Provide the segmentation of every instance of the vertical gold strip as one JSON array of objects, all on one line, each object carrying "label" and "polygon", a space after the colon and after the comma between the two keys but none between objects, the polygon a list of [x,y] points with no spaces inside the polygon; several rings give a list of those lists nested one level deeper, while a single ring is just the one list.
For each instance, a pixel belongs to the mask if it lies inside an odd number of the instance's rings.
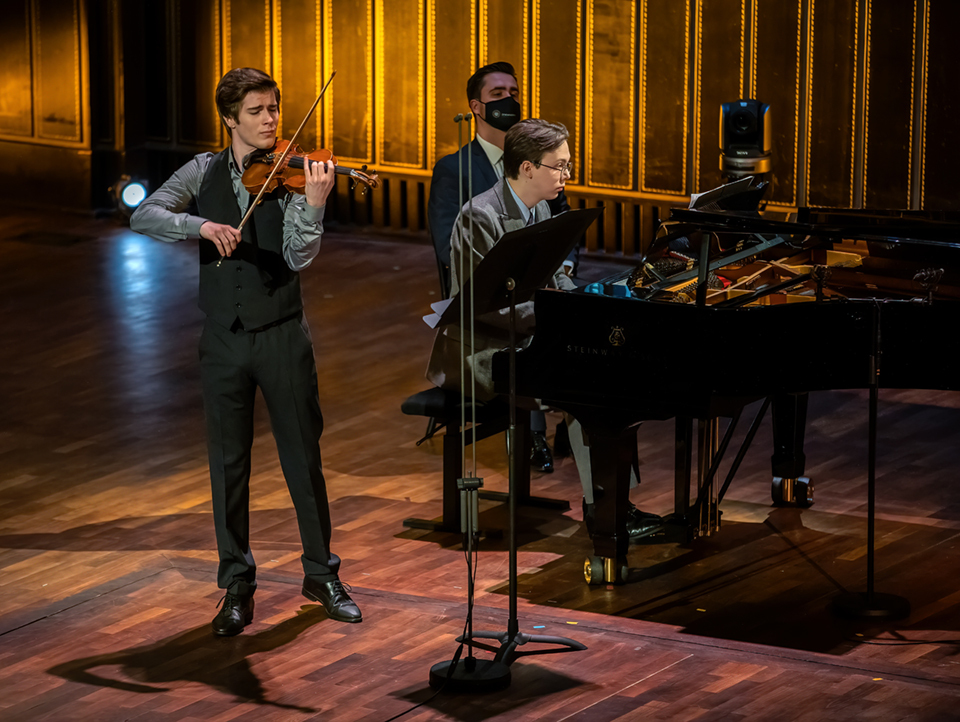
[{"label": "vertical gold strip", "polygon": [[861,186],[861,208],[863,204],[862,200],[866,198],[866,192],[868,183],[869,125],[869,95],[870,73],[870,63],[872,51],[871,42],[872,0],[865,0],[864,65],[863,96],[863,130],[862,135],[863,151],[862,156],[863,160]]},{"label": "vertical gold strip", "polygon": [[[318,92],[326,81],[326,77],[334,70],[332,58],[332,43],[329,39],[332,22],[332,0],[323,0],[324,6],[324,27],[327,31],[325,41],[323,45],[323,68],[318,81]],[[331,84],[324,97],[322,104],[324,111],[324,147],[328,147],[333,136],[332,107],[332,93],[335,92]]]},{"label": "vertical gold strip", "polygon": [[853,68],[852,98],[851,139],[850,193],[850,203],[852,207],[856,205],[856,195],[855,191],[857,160],[857,133],[858,99],[859,62],[860,37],[859,14],[859,0],[853,0],[854,15]]},{"label": "vertical gold strip", "polygon": [[[114,64],[113,76],[115,85],[113,93],[114,97],[113,132],[113,150],[118,151],[125,151],[125,87],[124,80],[125,70],[123,50],[123,37],[119,4],[119,0],[110,0],[110,27]],[[91,107],[89,99],[85,99],[84,107]],[[89,68],[89,55],[87,50],[87,61],[85,65]]]},{"label": "vertical gold strip", "polygon": [[925,209],[925,177],[926,141],[927,99],[929,64],[930,30],[930,8],[927,0],[921,0],[923,12],[923,28],[922,67],[920,75],[920,85],[918,102],[919,114],[919,120],[917,130],[919,145],[917,156],[917,172],[919,188],[919,197],[917,202],[912,204],[915,209]]},{"label": "vertical gold strip", "polygon": [[32,49],[32,64],[34,71],[33,75],[34,83],[33,94],[34,138],[40,138],[42,134],[42,76],[40,24],[40,14],[37,6],[38,0],[31,0],[30,4],[31,18],[31,29],[33,36],[31,45]]},{"label": "vertical gold strip", "polygon": [[[533,99],[533,94],[531,84],[532,74],[531,63],[526,61],[529,57],[530,43],[530,19],[528,11],[524,11],[522,15],[522,57],[524,61],[525,73],[524,71],[523,87],[528,88],[527,97]],[[532,115],[529,117],[536,117]]]},{"label": "vertical gold strip", "polygon": [[[174,92],[170,93],[171,102],[168,111],[168,136],[173,145],[178,145],[180,140],[180,126],[179,122],[181,102],[182,85],[180,81],[179,68],[180,59],[182,55],[182,35],[179,29],[179,20],[180,0],[174,0],[168,4],[168,23],[167,27],[172,29],[174,51],[168,61],[167,73],[172,75],[169,85],[174,88]],[[221,130],[220,137],[222,146],[227,144],[225,131],[221,121],[220,124]],[[221,40],[221,48],[220,57],[223,58],[223,40]],[[223,38],[223,33],[218,34]]]},{"label": "vertical gold strip", "polygon": [[643,189],[646,185],[644,181],[645,177],[646,143],[645,144],[646,100],[647,52],[648,38],[647,32],[649,13],[649,0],[642,0],[641,5],[640,23],[639,74],[639,84],[638,88],[639,98],[639,111],[637,120],[638,128],[638,170],[637,187]]},{"label": "vertical gold strip", "polygon": [[576,66],[578,69],[575,82],[575,137],[581,142],[577,144],[581,162],[575,165],[575,169],[582,175],[578,175],[577,179],[571,178],[571,182],[580,179],[580,183],[585,181],[585,171],[582,170],[584,158],[582,143],[582,117],[581,109],[582,81],[582,74],[578,71],[582,66],[583,59],[581,50],[582,40],[582,4],[577,2],[577,33],[575,47],[576,45]]},{"label": "vertical gold strip", "polygon": [[[268,67],[272,66],[271,74],[282,91],[282,21],[281,0],[266,0],[267,15],[268,19],[267,28],[267,36],[265,45],[267,54],[272,56],[272,63],[268,63]],[[282,104],[279,109],[278,128],[282,128],[283,109]],[[272,24],[270,21],[272,15]]]},{"label": "vertical gold strip", "polygon": [[224,67],[232,69],[232,57],[231,30],[232,26],[231,21],[231,0],[222,0],[219,16],[219,19],[222,27],[222,31],[219,35],[221,39],[221,56],[223,60]]},{"label": "vertical gold strip", "polygon": [[[213,11],[213,41],[224,35],[224,28],[230,27],[222,22],[221,12]],[[219,117],[215,102],[214,104],[214,112],[218,131],[219,141],[219,145],[223,146],[228,144],[225,128]],[[218,82],[225,72],[222,53],[218,55],[217,60],[220,64],[220,68],[215,68],[214,74]],[[210,92],[215,93],[215,88]],[[221,42],[221,48],[223,47]]]},{"label": "vertical gold strip", "polygon": [[802,74],[801,70],[803,61],[802,52],[802,0],[796,0],[797,4],[796,66],[795,85],[795,130],[793,138],[794,142],[793,163],[793,176],[794,180],[792,197],[791,201],[794,206],[798,205],[798,171],[800,150],[799,146],[800,134],[800,98]]},{"label": "vertical gold strip", "polygon": [[271,68],[270,73],[279,84],[282,73],[282,27],[281,0],[265,0],[266,30],[265,48],[267,67]]},{"label": "vertical gold strip", "polygon": [[537,39],[533,44],[533,51],[529,69],[530,79],[528,83],[530,102],[530,117],[540,117],[540,49],[542,37],[540,19],[540,0],[531,0],[531,24]]},{"label": "vertical gold strip", "polygon": [[[633,92],[637,82],[636,73],[637,61],[637,7],[635,3],[630,3],[630,91]],[[636,102],[632,102],[630,106],[630,162],[631,176],[636,165],[635,160],[637,152],[636,135],[634,130],[637,126],[637,117],[635,112]],[[637,187],[639,181],[632,177],[626,183],[625,185],[615,187],[632,190]]]},{"label": "vertical gold strip", "polygon": [[[384,83],[383,52],[375,52],[374,63],[375,85],[374,127],[376,150],[377,154],[375,162],[382,163],[384,155],[383,148],[383,125]],[[375,26],[381,35],[384,31],[383,4],[384,0],[375,0]],[[377,43],[375,47],[381,45]]]},{"label": "vertical gold strip", "polygon": [[929,43],[930,33],[930,8],[927,0],[915,0],[914,8],[913,59],[913,71],[911,77],[911,110],[909,146],[908,191],[909,207],[913,209],[923,209],[924,195],[926,123]]},{"label": "vertical gold strip", "polygon": [[750,79],[747,98],[755,98],[757,93],[756,89],[757,79],[756,80],[757,73],[756,69],[757,59],[757,29],[758,25],[757,18],[757,4],[758,0],[752,0],[751,4],[750,27],[750,31],[751,45],[750,49],[751,59],[751,68]]},{"label": "vertical gold strip", "polygon": [[436,76],[436,40],[437,0],[428,0],[427,13],[426,61],[428,84],[426,102],[426,116],[429,120],[426,124],[427,144],[425,162],[427,169],[432,169],[436,161],[436,123],[432,121],[437,115],[436,102],[437,87]]},{"label": "vertical gold strip", "polygon": [[[314,69],[314,83],[313,92],[319,95],[324,82],[324,71],[329,65],[327,55],[330,48],[330,44],[323,35],[323,29],[328,26],[326,22],[326,9],[323,0],[316,0],[313,15],[317,20],[314,29],[314,46],[317,50],[317,63]],[[313,122],[317,130],[317,147],[326,148],[329,135],[327,131],[327,118],[331,115],[327,110],[327,101],[325,98],[316,111],[316,117]]]},{"label": "vertical gold strip", "polygon": [[[682,161],[682,176],[681,189],[685,192],[688,180],[688,167],[686,161],[688,150],[690,99],[689,100],[690,90],[690,38],[688,32],[684,40],[684,70],[683,115],[684,123],[683,128]],[[690,28],[690,6],[688,2],[685,7],[685,27]]]},{"label": "vertical gold strip", "polygon": [[479,25],[479,58],[476,65],[481,66],[489,63],[488,54],[488,0],[480,0],[479,7],[479,15],[478,19]]},{"label": "vertical gold strip", "polygon": [[[90,73],[85,70],[89,67],[89,58],[87,44],[84,40],[88,37],[87,12],[84,0],[79,0],[75,6],[77,37],[77,42],[75,52],[75,65],[77,80],[76,109],[78,141],[84,144],[89,149],[92,144],[92,129],[90,125],[90,114],[83,111],[90,107],[89,84]],[[120,46],[115,44],[113,49],[114,65],[118,65]],[[114,91],[114,101],[117,102],[117,95]],[[119,127],[115,125],[114,132]]]},{"label": "vertical gold strip", "polygon": [[747,4],[748,0],[741,0],[741,25],[740,48],[740,77],[739,86],[745,97],[749,97],[746,86],[746,65],[748,61],[746,53]]},{"label": "vertical gold strip", "polygon": [[[425,15],[427,11],[425,0],[418,0],[418,51],[417,56],[418,88],[425,87],[426,80],[425,76],[426,70],[425,59]],[[421,101],[418,105],[418,127],[417,131],[418,149],[418,162],[412,167],[423,168],[426,152],[424,147],[426,127],[428,125],[427,118],[432,117],[426,114],[426,109]]]},{"label": "vertical gold strip", "polygon": [[73,12],[74,46],[74,71],[73,75],[74,87],[74,100],[76,124],[76,132],[72,139],[80,142],[84,140],[83,126],[84,118],[81,105],[83,89],[81,85],[81,38],[85,38],[86,34],[81,35],[79,4],[82,0],[76,0],[72,5]]},{"label": "vertical gold strip", "polygon": [[797,205],[809,205],[809,183],[811,159],[813,104],[814,95],[813,88],[813,61],[815,50],[815,0],[809,0],[809,13],[807,21],[807,34],[808,44],[805,60],[805,76],[806,80],[804,130],[805,136],[803,186],[801,196],[799,184],[797,194]]},{"label": "vertical gold strip", "polygon": [[[220,50],[219,56],[223,68],[232,69],[231,30],[230,16],[231,12],[231,0],[221,0],[219,12],[215,13],[219,31],[216,35],[221,39],[219,44]],[[218,113],[218,120],[219,146],[226,146],[231,142],[223,122]],[[177,32],[178,44],[176,57],[180,57],[179,32]],[[222,71],[217,78],[223,77]]]},{"label": "vertical gold strip", "polygon": [[[594,5],[593,0],[587,0],[586,37],[586,62],[585,66],[586,88],[586,98],[585,117],[588,131],[592,129],[594,83],[593,82],[594,50],[593,45]],[[589,170],[586,166],[593,155],[593,133],[586,132],[586,151],[583,163],[584,167],[584,184],[589,186]]]},{"label": "vertical gold strip", "polygon": [[[366,15],[367,21],[366,44],[364,56],[364,60],[367,71],[366,75],[367,79],[366,97],[367,101],[367,118],[375,118],[374,93],[374,76],[375,70],[372,66],[371,59],[373,52],[373,25],[374,15],[373,0],[367,0],[367,10]],[[371,162],[379,162],[379,158],[374,157],[376,139],[368,133],[366,158]]]},{"label": "vertical gold strip", "polygon": [[[690,193],[698,192],[700,176],[699,170],[701,138],[701,114],[700,110],[702,85],[702,34],[703,0],[696,0],[693,21],[693,82],[691,104],[691,108],[693,116],[693,134],[691,152],[686,164],[690,170]],[[741,88],[742,86],[742,61],[741,63]]]},{"label": "vertical gold strip", "polygon": [[912,198],[914,137],[914,119],[916,115],[916,86],[917,64],[917,48],[918,6],[919,0],[915,0],[912,27],[912,63],[910,83],[910,103],[911,111],[908,126],[908,151],[907,174],[907,195],[908,199]]}]

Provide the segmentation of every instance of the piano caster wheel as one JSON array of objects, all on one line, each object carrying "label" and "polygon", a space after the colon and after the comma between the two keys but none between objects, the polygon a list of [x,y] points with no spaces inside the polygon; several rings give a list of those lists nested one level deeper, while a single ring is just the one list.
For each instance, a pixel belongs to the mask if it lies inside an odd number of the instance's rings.
[{"label": "piano caster wheel", "polygon": [[774,477],[772,483],[772,495],[773,503],[778,506],[794,505],[800,508],[807,508],[812,505],[814,488],[813,484],[808,477],[790,478]]},{"label": "piano caster wheel", "polygon": [[596,556],[588,556],[584,562],[584,577],[588,585],[615,584],[621,584],[626,581],[629,571],[625,558],[614,559]]}]

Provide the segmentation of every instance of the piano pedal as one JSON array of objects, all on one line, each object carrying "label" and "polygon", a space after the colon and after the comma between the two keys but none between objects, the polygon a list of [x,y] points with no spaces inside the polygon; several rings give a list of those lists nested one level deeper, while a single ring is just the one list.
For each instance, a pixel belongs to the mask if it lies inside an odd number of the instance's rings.
[{"label": "piano pedal", "polygon": [[774,505],[781,506],[794,505],[800,508],[809,508],[814,502],[814,486],[810,479],[806,477],[791,478],[773,477],[771,494]]}]

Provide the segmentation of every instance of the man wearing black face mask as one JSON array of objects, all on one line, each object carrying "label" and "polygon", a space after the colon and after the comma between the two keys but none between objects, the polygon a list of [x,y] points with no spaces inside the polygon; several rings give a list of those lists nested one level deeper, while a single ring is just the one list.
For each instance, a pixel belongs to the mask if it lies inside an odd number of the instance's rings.
[{"label": "man wearing black face mask", "polygon": [[[427,210],[430,233],[438,256],[446,270],[445,288],[449,288],[450,242],[455,221],[462,207],[469,199],[471,177],[467,172],[472,161],[472,194],[476,196],[492,188],[503,176],[502,158],[506,131],[521,119],[521,106],[519,102],[519,89],[514,68],[510,63],[500,61],[479,68],[467,82],[467,97],[476,127],[476,138],[460,149],[463,172],[462,182],[463,196],[459,193],[459,166],[458,153],[449,154],[438,161],[433,172]],[[533,412],[531,420],[532,443],[531,462],[534,469],[553,472],[553,457],[545,438],[546,422],[542,412]],[[565,195],[562,191],[555,199],[548,201],[552,216],[570,210]],[[578,256],[575,249],[564,263],[564,272],[573,275]]]}]

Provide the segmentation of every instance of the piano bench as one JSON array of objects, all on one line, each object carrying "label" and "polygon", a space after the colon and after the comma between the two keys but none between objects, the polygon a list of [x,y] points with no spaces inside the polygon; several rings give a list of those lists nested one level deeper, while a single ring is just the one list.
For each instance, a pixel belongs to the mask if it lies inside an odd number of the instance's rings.
[{"label": "piano bench", "polygon": [[[460,426],[461,418],[460,393],[435,387],[414,394],[401,404],[401,411],[407,415],[428,417],[435,421],[434,428],[428,430],[428,434],[417,442],[418,447],[441,428],[446,427],[443,439],[442,517],[436,520],[408,519],[403,521],[404,527],[457,533],[461,532],[460,494],[457,484],[463,469],[461,450],[473,442],[474,430],[468,429],[465,434]],[[566,510],[570,509],[568,501],[533,497],[530,493],[530,456],[529,411],[518,409],[516,419],[520,455],[516,483],[517,503]],[[489,402],[476,404],[476,440],[479,441],[509,429],[509,406],[501,396]],[[507,501],[510,496],[501,492],[479,491],[480,498]],[[467,422],[471,417],[474,404],[468,399],[465,409]],[[489,536],[495,536],[490,532],[485,533]]]},{"label": "piano bench", "polygon": [[[435,428],[416,443],[419,446],[436,432],[453,421],[459,426],[461,415],[460,392],[433,387],[410,396],[401,405],[401,412],[407,415],[428,417],[435,421]],[[508,407],[498,398],[491,402],[476,404],[477,421],[479,425],[508,414]],[[471,419],[473,402],[468,398],[465,410],[467,421]]]}]

